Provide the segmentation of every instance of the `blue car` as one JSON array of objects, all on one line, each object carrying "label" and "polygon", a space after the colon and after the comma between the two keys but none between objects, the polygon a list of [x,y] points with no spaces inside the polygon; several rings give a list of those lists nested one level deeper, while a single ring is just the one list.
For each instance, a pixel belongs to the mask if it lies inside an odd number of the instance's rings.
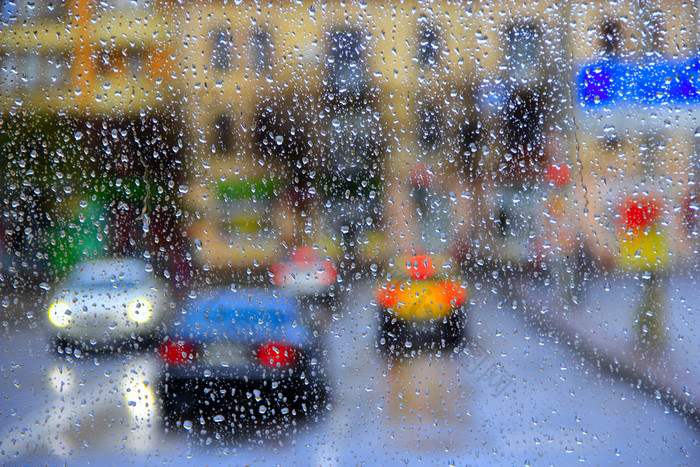
[{"label": "blue car", "polygon": [[157,351],[163,366],[159,389],[166,429],[196,429],[201,424],[225,427],[227,432],[235,432],[265,423],[275,423],[315,414],[325,406],[328,393],[324,354],[318,334],[306,319],[296,298],[278,292],[252,288],[232,290],[224,288],[205,292],[185,306],[182,312],[164,325],[165,336]]}]

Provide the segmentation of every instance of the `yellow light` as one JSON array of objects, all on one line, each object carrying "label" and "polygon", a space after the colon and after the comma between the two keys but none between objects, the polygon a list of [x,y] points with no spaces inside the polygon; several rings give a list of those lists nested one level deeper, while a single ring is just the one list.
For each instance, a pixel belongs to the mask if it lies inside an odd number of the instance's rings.
[{"label": "yellow light", "polygon": [[394,308],[394,313],[399,317],[406,320],[419,320],[442,319],[448,317],[453,311],[453,306],[446,306],[444,297],[444,289],[434,282],[414,281],[404,287],[398,303]]},{"label": "yellow light", "polygon": [[143,298],[139,298],[132,300],[128,307],[128,314],[130,318],[134,321],[138,323],[144,323],[148,321],[151,317],[153,308],[151,304],[147,299]]},{"label": "yellow light", "polygon": [[50,322],[58,327],[63,327],[67,326],[70,322],[71,318],[71,311],[69,305],[64,302],[56,302],[50,306],[48,313]]}]

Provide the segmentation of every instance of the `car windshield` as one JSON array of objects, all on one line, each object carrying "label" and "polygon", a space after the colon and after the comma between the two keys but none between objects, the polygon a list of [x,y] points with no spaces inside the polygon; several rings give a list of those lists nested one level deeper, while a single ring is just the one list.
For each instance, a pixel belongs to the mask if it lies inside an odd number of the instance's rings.
[{"label": "car windshield", "polygon": [[146,270],[147,266],[146,263],[133,260],[113,260],[103,261],[86,262],[78,265],[66,280],[70,283],[91,285],[106,284],[133,285],[141,283],[143,285],[148,282],[150,277]]},{"label": "car windshield", "polygon": [[700,1],[512,0],[294,0],[0,0],[0,240],[0,464],[447,465],[698,464],[700,419],[700,48]]}]

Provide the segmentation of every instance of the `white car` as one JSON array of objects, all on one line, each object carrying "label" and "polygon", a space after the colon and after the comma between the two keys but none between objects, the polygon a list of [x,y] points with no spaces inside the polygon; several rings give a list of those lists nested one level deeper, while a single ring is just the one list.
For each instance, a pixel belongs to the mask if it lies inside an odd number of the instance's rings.
[{"label": "white car", "polygon": [[48,305],[47,312],[48,326],[60,341],[72,342],[87,347],[128,342],[139,342],[152,335],[156,327],[162,320],[166,304],[167,291],[165,282],[159,280],[151,273],[147,271],[147,263],[138,260],[119,258],[88,261],[76,266],[74,272],[58,285]]},{"label": "white car", "polygon": [[334,297],[336,291],[338,276],[337,270],[332,262],[323,258],[310,247],[299,247],[294,250],[287,260],[275,263],[270,269],[270,275],[274,284],[284,289],[293,296],[322,299]]}]

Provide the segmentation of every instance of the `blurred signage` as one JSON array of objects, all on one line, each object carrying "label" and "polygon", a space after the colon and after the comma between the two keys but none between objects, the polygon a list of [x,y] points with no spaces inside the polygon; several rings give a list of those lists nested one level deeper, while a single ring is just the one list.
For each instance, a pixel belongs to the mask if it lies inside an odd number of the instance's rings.
[{"label": "blurred signage", "polygon": [[661,59],[644,62],[639,61],[629,62],[606,60],[584,66],[578,73],[577,78],[579,104],[585,107],[591,107],[615,104],[635,104],[647,106],[670,104],[700,104],[700,57],[681,62]]}]

